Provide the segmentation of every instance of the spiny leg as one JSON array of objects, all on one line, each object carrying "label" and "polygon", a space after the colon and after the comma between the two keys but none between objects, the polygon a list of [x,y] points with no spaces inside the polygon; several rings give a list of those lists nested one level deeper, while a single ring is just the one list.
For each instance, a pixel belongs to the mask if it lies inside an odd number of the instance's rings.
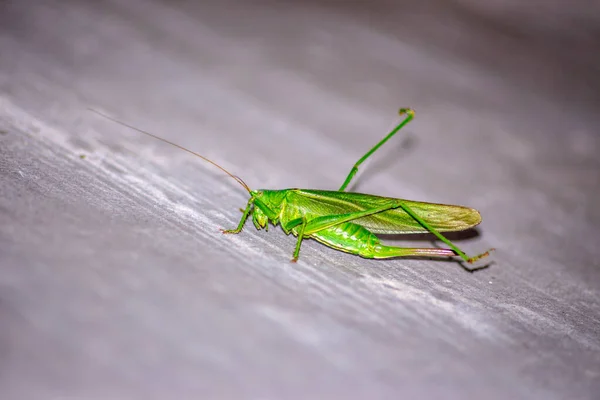
[{"label": "spiny leg", "polygon": [[237,228],[230,230],[226,230],[221,228],[220,231],[224,234],[236,234],[240,232],[242,230],[246,220],[251,212],[254,201],[254,197],[251,197],[248,202],[241,219],[237,227]]},{"label": "spiny leg", "polygon": [[465,261],[471,264],[480,259],[488,256],[491,251],[496,249],[490,249],[485,252],[475,256],[471,257],[468,256],[448,239],[430,225],[423,219],[416,214],[405,204],[401,202],[400,207],[409,215],[425,228],[433,234],[440,240],[446,244],[459,256]]},{"label": "spiny leg", "polygon": [[403,127],[414,118],[415,113],[414,110],[407,108],[402,108],[399,110],[399,114],[402,115],[406,114],[406,118],[398,125],[385,137],[371,149],[361,158],[355,163],[346,179],[338,191],[344,191],[352,179],[358,171],[359,164],[361,164],[384,144]]},{"label": "spiny leg", "polygon": [[302,241],[304,237],[304,233],[307,223],[306,219],[302,217],[302,223],[300,227],[300,230],[298,234],[298,237],[294,253],[293,254],[292,262],[297,262]]},{"label": "spiny leg", "polygon": [[449,249],[429,248],[404,248],[379,244],[373,249],[372,258],[379,259],[401,257],[452,257],[456,255],[454,251]]}]

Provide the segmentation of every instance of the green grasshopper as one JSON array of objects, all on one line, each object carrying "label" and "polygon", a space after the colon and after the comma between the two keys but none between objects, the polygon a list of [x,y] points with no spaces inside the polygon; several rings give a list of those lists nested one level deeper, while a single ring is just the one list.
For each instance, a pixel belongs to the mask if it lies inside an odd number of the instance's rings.
[{"label": "green grasshopper", "polygon": [[[479,224],[482,218],[477,210],[461,206],[420,202],[344,191],[358,171],[358,167],[403,127],[414,118],[415,113],[413,109],[401,108],[398,114],[406,116],[393,130],[356,162],[338,191],[330,191],[293,188],[278,190],[259,189],[252,191],[243,180],[211,160],[195,152],[155,135],[119,121],[97,111],[93,111],[113,121],[181,149],[210,163],[234,179],[248,192],[250,196],[240,221],[235,229],[220,229],[225,234],[237,234],[241,232],[249,215],[257,229],[268,229],[268,224],[279,225],[287,235],[292,234],[297,237],[292,262],[297,262],[303,240],[311,238],[334,249],[368,258],[382,259],[397,257],[449,257],[458,256],[470,264],[489,255],[492,249],[471,258],[440,233],[466,230]],[[406,248],[384,245],[375,234],[431,233],[451,248]]]}]

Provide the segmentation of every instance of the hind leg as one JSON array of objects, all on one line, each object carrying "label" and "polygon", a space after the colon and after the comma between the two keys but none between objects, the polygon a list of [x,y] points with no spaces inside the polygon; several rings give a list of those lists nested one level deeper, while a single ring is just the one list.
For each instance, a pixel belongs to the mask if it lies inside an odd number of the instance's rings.
[{"label": "hind leg", "polygon": [[310,234],[310,237],[334,249],[357,255],[366,258],[385,259],[383,258],[404,257],[410,256],[417,257],[452,257],[456,255],[454,251],[449,249],[429,248],[406,248],[383,245],[379,238],[362,226],[352,223],[343,223],[333,227],[321,230],[315,233]]}]

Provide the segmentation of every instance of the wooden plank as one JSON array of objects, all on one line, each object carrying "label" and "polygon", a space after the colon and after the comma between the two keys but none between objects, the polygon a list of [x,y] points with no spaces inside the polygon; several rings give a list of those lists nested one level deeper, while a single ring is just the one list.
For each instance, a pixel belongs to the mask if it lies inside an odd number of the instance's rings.
[{"label": "wooden plank", "polygon": [[[570,63],[547,60],[548,49],[532,39],[514,46],[508,31],[498,31],[441,1],[387,12],[383,2],[369,13],[357,6],[342,10],[310,3],[225,2],[195,5],[191,2],[21,2],[2,3],[0,30],[0,349],[1,353],[0,395],[1,399],[96,398],[378,398],[460,398],[513,399],[592,398],[600,389],[600,319],[598,224],[599,121],[582,73],[547,78]],[[337,189],[354,161],[393,125],[400,105],[417,108],[417,120],[363,169],[356,190],[405,198],[468,205],[481,210],[484,222],[476,233],[453,236],[471,253],[497,246],[492,267],[470,275],[454,263],[423,260],[371,261],[333,251],[309,240],[303,247],[299,264],[289,263],[295,240],[277,229],[258,232],[250,224],[240,236],[223,237],[217,228],[234,226],[247,199],[243,190],[217,170],[187,155],[87,112],[90,106],[201,152],[243,177],[252,187]],[[430,244],[413,237],[409,244]]]}]

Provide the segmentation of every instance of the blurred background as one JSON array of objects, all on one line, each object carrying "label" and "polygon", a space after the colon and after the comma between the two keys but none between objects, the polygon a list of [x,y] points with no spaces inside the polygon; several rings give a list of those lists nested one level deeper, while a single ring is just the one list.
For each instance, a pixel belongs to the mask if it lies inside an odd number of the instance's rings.
[{"label": "blurred background", "polygon": [[[307,398],[594,399],[600,391],[600,157],[600,78],[600,3],[593,1],[444,0],[347,2],[321,1],[22,1],[0,0],[0,399],[105,398],[144,398],[303,399]],[[236,183],[206,163],[90,112],[90,107],[202,153],[243,178],[253,188],[338,189],[353,163],[397,123],[399,107],[414,107],[417,118],[363,167],[351,190],[409,199],[470,206],[480,210],[484,222],[475,230],[449,236],[470,255],[495,247],[490,267],[471,273],[455,262],[416,259],[366,260],[306,240],[297,265],[289,263],[295,242],[278,228],[258,232],[250,223],[240,235],[223,237],[217,229],[236,225],[247,196]],[[397,246],[431,246],[432,237],[385,238]]]}]

